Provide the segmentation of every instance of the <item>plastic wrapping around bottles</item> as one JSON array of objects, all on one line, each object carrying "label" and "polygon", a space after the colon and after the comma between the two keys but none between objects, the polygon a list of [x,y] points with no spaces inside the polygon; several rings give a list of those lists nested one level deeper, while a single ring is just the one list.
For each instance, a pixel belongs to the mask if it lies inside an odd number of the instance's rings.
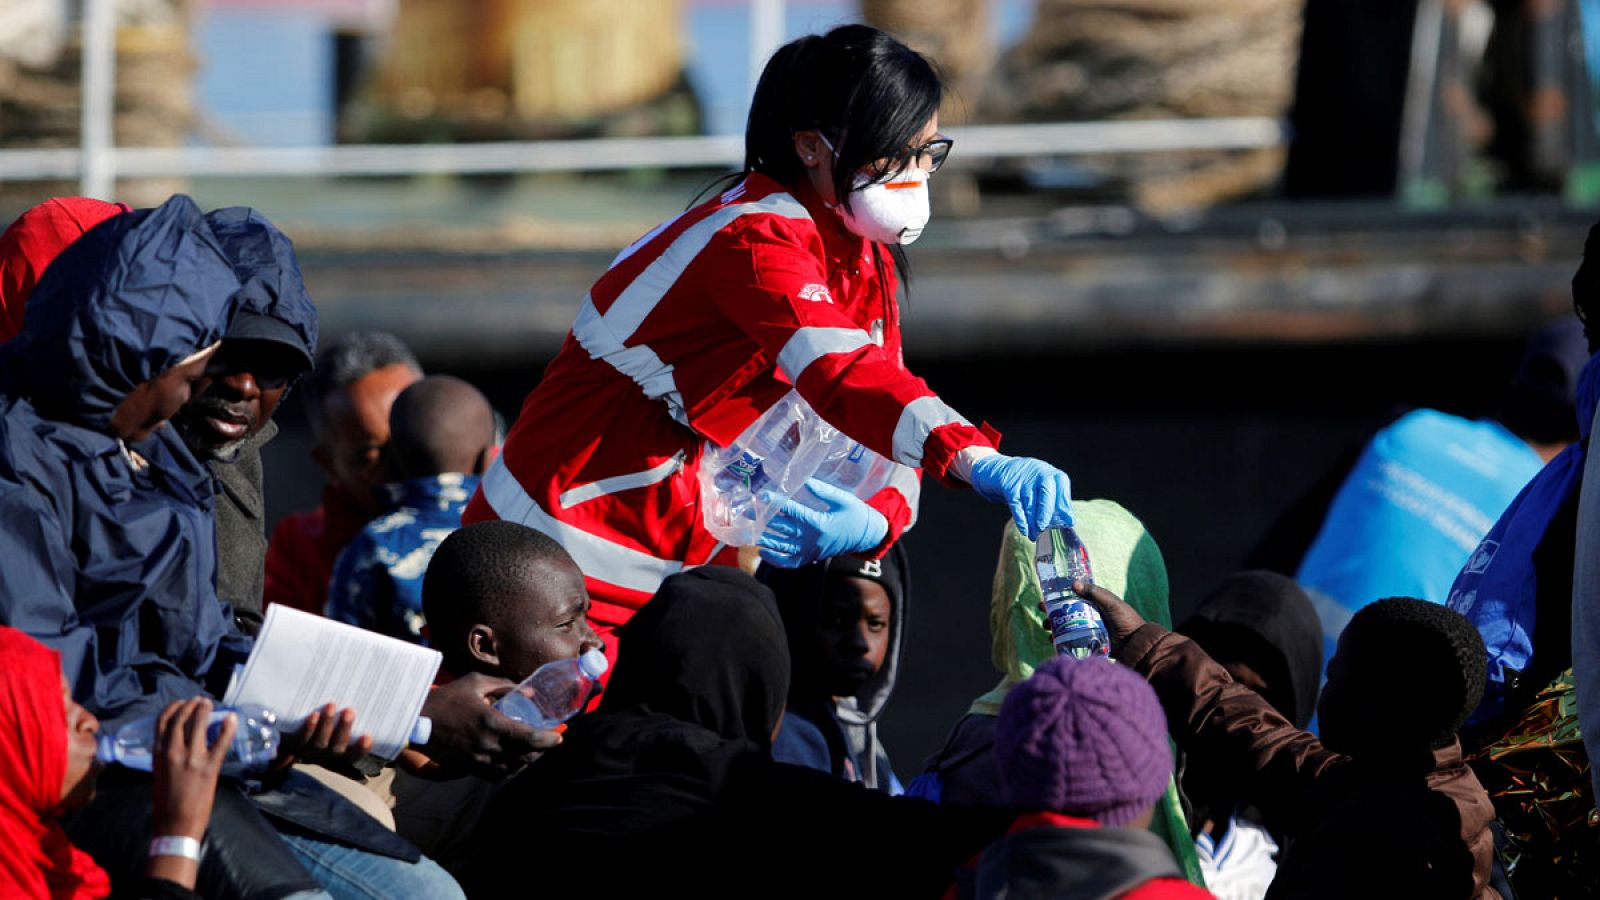
[{"label": "plastic wrapping around bottles", "polygon": [[900,466],[833,428],[795,391],[788,392],[725,448],[706,441],[699,472],[704,525],[713,536],[731,546],[752,546],[783,503],[792,497],[805,504],[812,496],[802,490],[807,479],[815,477],[865,500],[889,485]]},{"label": "plastic wrapping around bottles", "polygon": [[752,546],[785,500],[794,496],[825,461],[833,444],[849,440],[821,419],[798,393],[791,391],[765,412],[726,448],[707,442],[699,471],[704,525],[719,540],[731,546]]}]

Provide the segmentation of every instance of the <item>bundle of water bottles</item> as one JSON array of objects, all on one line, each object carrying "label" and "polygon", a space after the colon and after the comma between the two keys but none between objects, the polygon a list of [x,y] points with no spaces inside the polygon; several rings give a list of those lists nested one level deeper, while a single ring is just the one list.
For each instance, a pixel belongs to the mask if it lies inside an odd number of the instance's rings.
[{"label": "bundle of water bottles", "polygon": [[699,473],[704,524],[708,531],[725,544],[741,547],[752,546],[784,502],[792,498],[806,504],[811,494],[800,489],[813,477],[865,500],[888,485],[898,465],[830,426],[796,391],[790,391],[725,447],[706,442]]}]

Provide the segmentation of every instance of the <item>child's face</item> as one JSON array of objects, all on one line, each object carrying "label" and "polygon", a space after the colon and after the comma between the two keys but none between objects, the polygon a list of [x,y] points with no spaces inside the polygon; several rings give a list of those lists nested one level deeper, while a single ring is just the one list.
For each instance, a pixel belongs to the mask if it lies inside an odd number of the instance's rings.
[{"label": "child's face", "polygon": [[551,568],[541,583],[530,585],[518,602],[512,604],[513,613],[495,631],[500,673],[504,677],[519,682],[541,666],[553,660],[573,658],[603,645],[586,618],[590,603],[581,571],[571,563],[547,563]]},{"label": "child's face", "polygon": [[96,757],[97,739],[99,723],[95,716],[72,699],[70,685],[63,675],[62,690],[66,712],[67,734],[67,765],[61,793],[61,807],[66,810],[81,808],[93,798],[99,766]]},{"label": "child's face", "polygon": [[1372,693],[1355,688],[1349,669],[1350,654],[1347,648],[1345,637],[1341,635],[1327,669],[1327,679],[1318,701],[1319,735],[1327,747],[1341,753],[1354,756],[1363,755],[1365,737],[1371,734],[1383,717],[1383,711],[1373,701]]},{"label": "child's face", "polygon": [[863,578],[850,576],[828,582],[816,633],[817,647],[830,692],[835,696],[853,696],[884,666],[888,648],[892,607],[887,591],[880,583]]}]

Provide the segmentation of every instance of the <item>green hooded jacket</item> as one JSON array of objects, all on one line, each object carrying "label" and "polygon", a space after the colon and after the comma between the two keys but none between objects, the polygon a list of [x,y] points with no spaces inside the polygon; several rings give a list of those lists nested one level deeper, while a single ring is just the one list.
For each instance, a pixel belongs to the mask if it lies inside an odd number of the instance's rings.
[{"label": "green hooded jacket", "polygon": [[[997,716],[1009,688],[1031,676],[1036,666],[1051,658],[1055,649],[1041,609],[1042,595],[1034,563],[1035,546],[1009,521],[1004,528],[1002,544],[992,585],[990,616],[993,664],[1004,674],[999,684],[975,700],[969,710],[971,714]],[[1095,582],[1128,601],[1145,619],[1170,629],[1169,588],[1164,560],[1158,546],[1139,520],[1120,505],[1110,500],[1086,500],[1073,502],[1075,529],[1088,549]],[[1170,783],[1157,807],[1149,830],[1168,843],[1188,880],[1203,887],[1204,883],[1189,829],[1174,783]]]}]

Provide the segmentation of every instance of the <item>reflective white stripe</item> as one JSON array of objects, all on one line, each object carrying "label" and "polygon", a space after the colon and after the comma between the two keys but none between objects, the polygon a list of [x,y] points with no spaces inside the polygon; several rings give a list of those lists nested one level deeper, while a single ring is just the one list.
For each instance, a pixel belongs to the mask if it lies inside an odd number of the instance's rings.
[{"label": "reflective white stripe", "polygon": [[665,578],[682,570],[684,566],[681,562],[656,558],[647,553],[620,545],[560,521],[545,511],[530,497],[505,465],[502,457],[497,458],[482,480],[481,485],[485,498],[501,519],[521,523],[545,533],[563,546],[586,575],[616,586],[644,593],[654,593]]},{"label": "reflective white stripe", "polygon": [[647,398],[664,401],[674,419],[687,426],[687,419],[682,398],[676,386],[672,366],[665,363],[646,345],[627,347],[611,331],[594,306],[591,298],[586,298],[573,325],[572,332],[575,338],[593,359],[606,362],[640,386]]},{"label": "reflective white stripe", "polygon": [[933,429],[946,424],[972,424],[936,396],[930,395],[914,400],[905,407],[897,423],[893,436],[892,445],[895,461],[907,466],[922,467],[925,441]]},{"label": "reflective white stripe", "polygon": [[685,230],[625,288],[604,313],[604,320],[611,333],[622,343],[628,340],[717,232],[744,215],[760,213],[775,214],[794,219],[810,219],[804,206],[788,194],[776,193],[756,201],[722,207]]},{"label": "reflective white stripe", "polygon": [[824,327],[802,327],[794,332],[778,355],[777,363],[780,370],[793,382],[798,382],[801,374],[817,359],[825,355],[849,352],[874,343],[871,337],[866,331],[856,328]]},{"label": "reflective white stripe", "polygon": [[680,451],[671,458],[648,470],[605,478],[567,490],[560,495],[559,500],[564,509],[607,495],[627,490],[653,485],[663,481],[682,467],[686,455]]},{"label": "reflective white stripe", "polygon": [[891,472],[888,486],[899,492],[905,501],[910,513],[910,517],[902,532],[909,531],[916,524],[919,514],[921,487],[920,473],[917,469],[896,464]]}]

